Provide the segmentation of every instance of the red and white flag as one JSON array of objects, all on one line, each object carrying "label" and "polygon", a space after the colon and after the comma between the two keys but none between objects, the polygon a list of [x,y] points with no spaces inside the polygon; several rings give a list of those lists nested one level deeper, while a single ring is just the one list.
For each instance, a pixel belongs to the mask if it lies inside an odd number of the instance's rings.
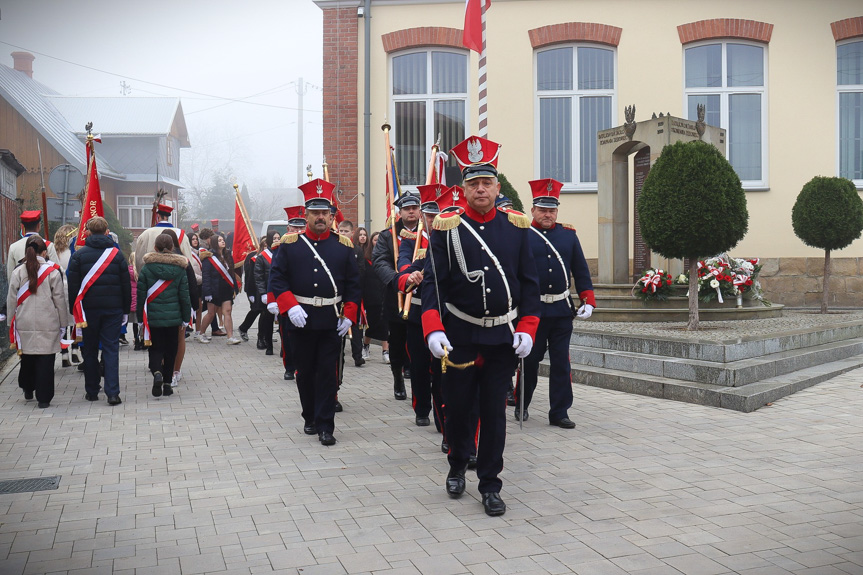
[{"label": "red and white flag", "polygon": [[[482,53],[482,4],[483,0],[466,0],[465,15],[463,35],[463,46],[478,53]],[[491,0],[485,0],[485,8],[487,11],[491,4]]]},{"label": "red and white flag", "polygon": [[84,235],[86,223],[94,216],[104,217],[104,212],[96,162],[95,152],[93,146],[95,142],[101,142],[100,136],[96,136],[86,142],[87,162],[87,186],[84,201],[82,206],[81,215],[76,242],[76,247],[80,247],[84,245],[85,236]]}]

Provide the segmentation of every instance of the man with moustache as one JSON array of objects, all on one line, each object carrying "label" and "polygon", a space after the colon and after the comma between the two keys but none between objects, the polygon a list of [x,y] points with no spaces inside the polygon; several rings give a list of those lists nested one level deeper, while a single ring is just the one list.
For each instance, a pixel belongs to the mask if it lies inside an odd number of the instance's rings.
[{"label": "man with moustache", "polygon": [[286,234],[272,261],[267,292],[274,297],[268,300],[267,309],[275,315],[287,314],[295,367],[304,423],[303,432],[309,435],[317,434],[322,445],[329,446],[336,443],[333,433],[338,376],[335,367],[341,347],[341,339],[357,319],[361,294],[356,260],[351,241],[331,231],[333,219],[330,209],[333,204],[334,185],[322,179],[316,179],[299,186],[305,197],[306,227],[302,233]]}]

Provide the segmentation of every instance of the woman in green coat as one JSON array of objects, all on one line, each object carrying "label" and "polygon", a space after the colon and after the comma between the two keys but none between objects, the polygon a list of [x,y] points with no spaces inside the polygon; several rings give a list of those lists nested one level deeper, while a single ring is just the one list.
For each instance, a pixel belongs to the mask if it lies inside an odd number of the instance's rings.
[{"label": "woman in green coat", "polygon": [[155,397],[172,395],[171,383],[178,346],[179,326],[187,324],[191,316],[189,301],[189,288],[186,270],[189,261],[183,256],[173,253],[173,241],[168,235],[160,235],[156,238],[154,251],[143,255],[144,266],[139,270],[138,283],[137,312],[144,324],[144,344],[149,350],[149,368],[153,375],[152,395]]}]

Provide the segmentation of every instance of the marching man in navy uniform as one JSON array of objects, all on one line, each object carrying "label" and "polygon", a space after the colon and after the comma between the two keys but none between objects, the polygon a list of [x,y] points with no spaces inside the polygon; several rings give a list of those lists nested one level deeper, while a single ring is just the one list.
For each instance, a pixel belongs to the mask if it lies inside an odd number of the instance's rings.
[{"label": "marching man in navy uniform", "polygon": [[[571,430],[576,425],[567,415],[573,401],[569,352],[573,314],[579,319],[588,319],[596,305],[590,273],[579,241],[574,228],[570,225],[557,223],[559,200],[562,183],[552,179],[542,179],[529,182],[533,194],[532,221],[529,237],[540,285],[541,315],[533,350],[524,363],[524,420],[528,419],[528,410],[537,382],[539,364],[548,349],[550,364],[549,389],[550,409],[548,413],[549,424]],[[569,288],[572,275],[581,304],[575,312]],[[516,389],[515,418],[520,418],[520,390]]]},{"label": "marching man in navy uniform", "polygon": [[267,309],[275,315],[287,314],[297,383],[304,422],[304,433],[311,435],[317,433],[321,444],[328,446],[336,443],[333,435],[336,397],[338,384],[337,363],[343,337],[357,319],[361,294],[356,260],[351,241],[331,231],[334,185],[322,179],[316,179],[299,186],[305,197],[306,228],[302,233],[286,234],[272,261],[269,279]]},{"label": "marching man in navy uniform", "polygon": [[422,286],[423,329],[432,355],[444,359],[448,368],[443,377],[450,470],[446,479],[446,491],[453,498],[461,497],[465,489],[465,475],[473,434],[469,422],[469,414],[475,402],[479,401],[480,435],[477,456],[478,487],[486,514],[494,516],[505,514],[506,506],[500,496],[506,428],[506,402],[507,382],[516,357],[523,358],[530,354],[539,321],[539,286],[528,235],[529,219],[521,213],[498,211],[493,205],[500,189],[496,169],[500,145],[474,135],[451,150],[462,169],[468,207],[436,216]]}]

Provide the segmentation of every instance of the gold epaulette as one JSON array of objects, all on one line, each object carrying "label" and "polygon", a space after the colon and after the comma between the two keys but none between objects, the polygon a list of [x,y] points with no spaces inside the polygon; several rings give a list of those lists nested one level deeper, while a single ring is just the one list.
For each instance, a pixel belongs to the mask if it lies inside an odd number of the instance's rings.
[{"label": "gold epaulette", "polygon": [[285,244],[291,244],[297,241],[299,237],[299,233],[289,233],[281,237],[280,243]]},{"label": "gold epaulette", "polygon": [[454,229],[459,226],[461,222],[460,215],[461,211],[454,211],[450,212],[442,213],[436,216],[431,227],[435,230],[440,230],[445,231]]},{"label": "gold epaulette", "polygon": [[564,228],[570,230],[574,231],[575,233],[576,229],[573,225],[565,223],[558,223],[558,225],[560,225]]},{"label": "gold epaulette", "polygon": [[424,259],[426,256],[427,249],[423,248],[417,250],[417,255],[416,259]]},{"label": "gold epaulette", "polygon": [[526,229],[530,227],[531,221],[529,217],[522,213],[515,210],[507,210],[507,215],[509,222],[516,226],[516,227]]},{"label": "gold epaulette", "polygon": [[271,250],[279,246],[281,242],[281,238],[280,240],[274,241],[270,247]]},{"label": "gold epaulette", "polygon": [[338,237],[340,243],[350,248],[354,248],[352,241],[348,238],[339,234]]},{"label": "gold epaulette", "polygon": [[402,229],[399,234],[402,238],[407,239],[415,240],[416,238],[416,234],[415,232],[411,232],[405,229]]}]

